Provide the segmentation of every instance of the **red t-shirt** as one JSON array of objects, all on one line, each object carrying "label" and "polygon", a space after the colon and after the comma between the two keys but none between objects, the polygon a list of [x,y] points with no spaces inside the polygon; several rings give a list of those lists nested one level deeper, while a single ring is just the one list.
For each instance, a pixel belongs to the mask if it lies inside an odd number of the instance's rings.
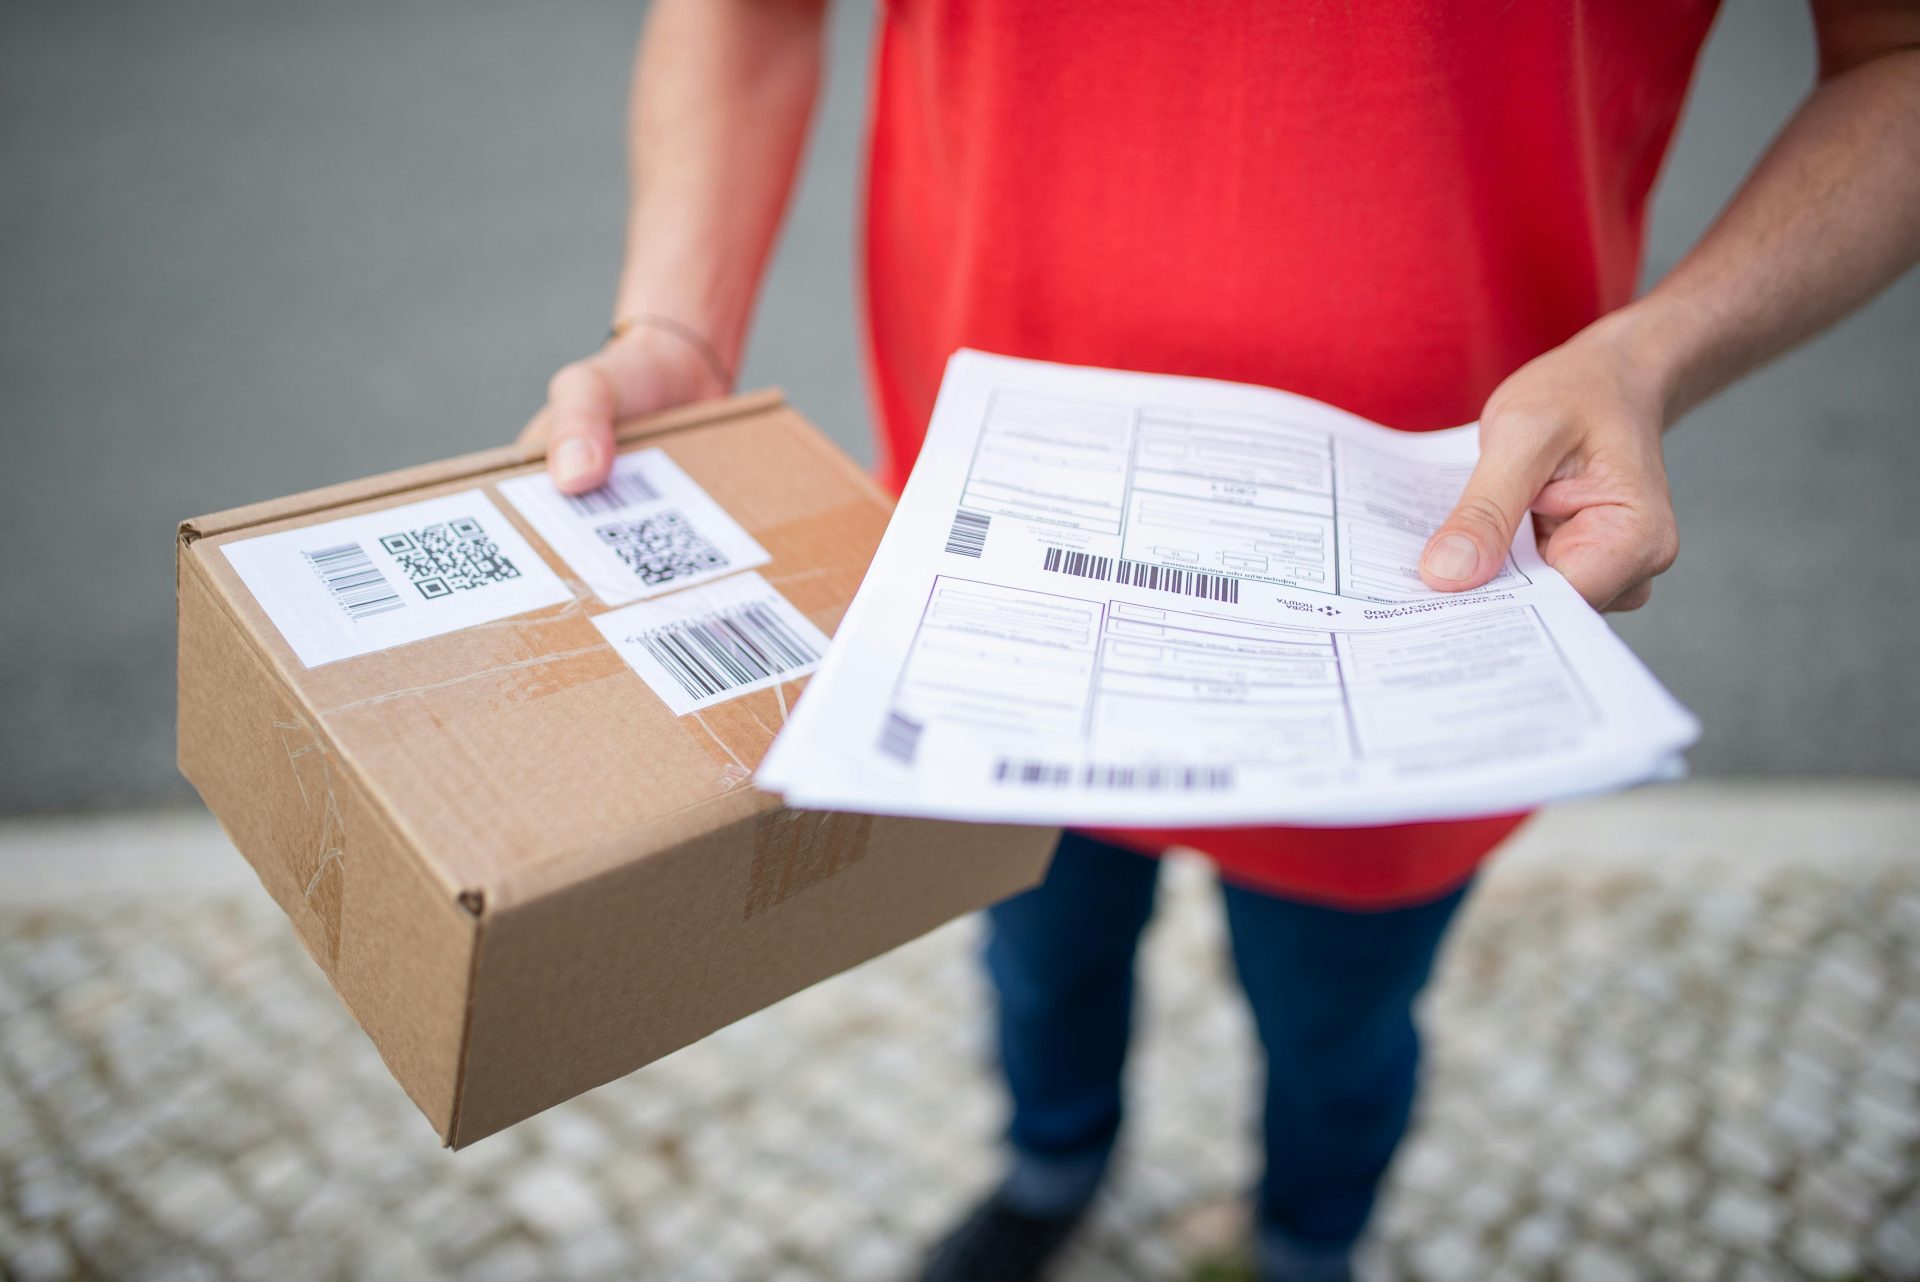
[{"label": "red t-shirt", "polygon": [[[1502,377],[1631,297],[1641,255],[1645,207],[1718,0],[1538,0],[1469,6],[1410,0],[1229,5],[1129,0],[1077,5],[1051,0],[891,0],[878,35],[867,209],[866,294],[883,479],[898,491],[919,451],[946,358],[960,345],[1053,361],[1257,382],[1318,398],[1397,428],[1425,431],[1471,421]],[[1270,828],[1106,834],[1143,849],[1194,845],[1239,879],[1326,902],[1379,906],[1424,899],[1457,884],[1523,817],[1348,830]]]}]

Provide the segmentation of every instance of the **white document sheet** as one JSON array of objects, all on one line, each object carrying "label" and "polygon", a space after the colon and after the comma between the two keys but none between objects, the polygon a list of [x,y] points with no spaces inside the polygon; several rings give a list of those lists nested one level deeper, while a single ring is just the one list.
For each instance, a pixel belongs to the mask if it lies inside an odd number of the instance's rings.
[{"label": "white document sheet", "polygon": [[1306,398],[1246,385],[1040,364],[962,350],[949,363],[922,454],[859,594],[756,780],[797,806],[960,819],[1113,826],[1360,825],[1492,814],[1672,775],[1699,726],[1538,553],[1528,524],[1496,579],[1470,594],[1438,594],[1421,583],[1416,564],[1426,539],[1448,513],[1478,457],[1476,426],[1419,434],[1397,432]]}]

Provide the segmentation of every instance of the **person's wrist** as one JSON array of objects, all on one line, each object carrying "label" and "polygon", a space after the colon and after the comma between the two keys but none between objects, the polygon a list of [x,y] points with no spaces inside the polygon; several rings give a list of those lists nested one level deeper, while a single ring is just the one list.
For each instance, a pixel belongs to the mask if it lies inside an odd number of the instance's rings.
[{"label": "person's wrist", "polygon": [[1663,431],[1684,413],[1694,399],[1689,391],[1687,350],[1673,310],[1651,295],[1607,315],[1583,330],[1578,338],[1599,347],[1618,372],[1621,383],[1632,390],[1635,399],[1655,407]]},{"label": "person's wrist", "polygon": [[664,357],[683,367],[690,365],[691,381],[707,396],[728,394],[736,384],[732,360],[712,341],[705,331],[669,312],[638,308],[617,314],[606,336],[606,346],[610,348],[630,342],[655,348]]},{"label": "person's wrist", "polygon": [[726,396],[733,390],[724,370],[695,344],[661,326],[648,324],[615,325],[609,332],[597,360],[611,370],[641,368],[653,390],[648,398],[663,407]]}]

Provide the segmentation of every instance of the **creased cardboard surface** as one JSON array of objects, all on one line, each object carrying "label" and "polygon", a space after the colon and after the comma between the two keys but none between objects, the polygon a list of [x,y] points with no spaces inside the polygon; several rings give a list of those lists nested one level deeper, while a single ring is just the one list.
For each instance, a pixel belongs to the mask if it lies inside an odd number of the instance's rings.
[{"label": "creased cardboard surface", "polygon": [[[529,884],[534,869],[557,863],[550,876],[567,880],[569,859],[591,859],[605,832],[631,830],[742,788],[805,682],[795,682],[682,719],[674,716],[633,674],[589,622],[603,607],[492,487],[499,480],[539,469],[536,461],[326,509],[326,519],[475,487],[486,490],[576,593],[571,603],[313,669],[303,668],[217,549],[227,542],[313,521],[312,512],[201,538],[188,549],[235,607],[257,642],[305,693],[346,759],[371,780],[447,886],[460,890]],[[762,575],[829,635],[850,600],[889,514],[865,480],[792,412],[777,408],[647,437],[666,451],[765,546],[773,558]]]},{"label": "creased cardboard surface", "polygon": [[302,943],[380,1050],[390,1070],[443,1135],[454,1116],[456,1078],[463,1047],[474,924],[394,831],[357,781],[342,771],[337,754],[286,685],[249,650],[231,615],[221,608],[206,577],[188,562],[180,576],[180,765],[288,917]]},{"label": "creased cardboard surface", "polygon": [[[791,812],[750,785],[751,773],[804,689],[804,678],[676,718],[591,624],[605,608],[494,487],[542,465],[509,447],[197,519],[181,528],[181,762],[403,1083],[449,1142],[467,1143],[1039,878],[1054,836],[1049,832]],[[309,669],[301,664],[219,550],[231,541],[475,488],[485,492],[573,592],[559,605]],[[770,392],[623,425],[622,442],[661,447],[771,554],[760,574],[829,635],[852,598],[890,514],[887,498],[850,461]]]}]

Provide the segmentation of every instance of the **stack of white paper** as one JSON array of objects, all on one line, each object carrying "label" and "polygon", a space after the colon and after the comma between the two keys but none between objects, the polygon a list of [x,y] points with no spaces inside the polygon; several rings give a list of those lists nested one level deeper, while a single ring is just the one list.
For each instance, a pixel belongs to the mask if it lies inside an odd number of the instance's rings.
[{"label": "stack of white paper", "polygon": [[1539,554],[1524,525],[1505,569],[1482,589],[1453,596],[1426,589],[1415,569],[1426,538],[1448,513],[1478,457],[1475,426],[1427,434],[1398,433],[1309,399],[1252,386],[1041,364],[962,351],[949,363],[924,449],[874,562],[819,671],[756,777],[795,806],[962,819],[1108,826],[1359,825],[1493,814],[1672,774],[1699,727]]}]

